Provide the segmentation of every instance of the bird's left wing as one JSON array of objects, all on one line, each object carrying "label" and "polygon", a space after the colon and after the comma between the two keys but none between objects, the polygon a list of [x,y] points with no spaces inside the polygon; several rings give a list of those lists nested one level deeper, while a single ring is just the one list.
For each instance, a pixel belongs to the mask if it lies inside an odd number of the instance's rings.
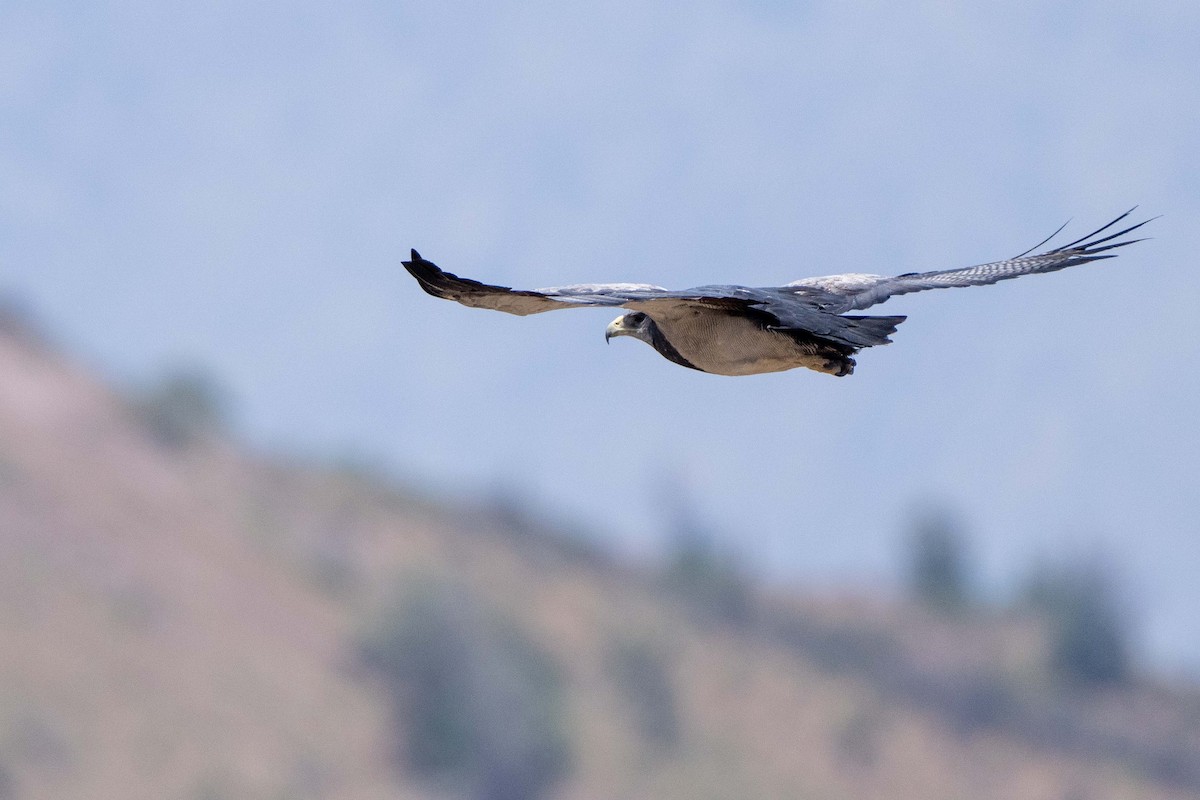
[{"label": "bird's left wing", "polygon": [[[908,273],[893,277],[858,274],[852,274],[803,279],[779,288],[784,291],[795,291],[801,294],[813,294],[821,309],[835,313],[866,308],[882,302],[893,296],[932,289],[984,285],[1025,275],[1050,272],[1094,261],[1115,257],[1115,253],[1106,252],[1138,242],[1143,239],[1119,239],[1151,221],[1147,220],[1100,238],[1100,234],[1117,225],[1132,213],[1131,209],[1103,227],[1071,243],[1033,255],[1029,251],[1013,258],[965,268],[918,273]],[[1060,229],[1032,249],[1045,245]]]},{"label": "bird's left wing", "polygon": [[647,284],[622,283],[600,284],[586,284],[531,290],[517,290],[507,287],[487,284],[457,276],[441,269],[412,249],[411,260],[402,262],[405,267],[417,280],[425,291],[434,296],[455,301],[467,306],[496,310],[518,315],[526,315],[567,308],[593,306],[620,306],[635,299],[658,297],[670,294],[665,288]]}]

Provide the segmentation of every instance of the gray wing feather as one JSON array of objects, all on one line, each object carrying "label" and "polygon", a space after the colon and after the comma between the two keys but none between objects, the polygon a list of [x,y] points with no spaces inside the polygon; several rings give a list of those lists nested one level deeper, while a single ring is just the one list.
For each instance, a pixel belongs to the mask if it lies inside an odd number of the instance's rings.
[{"label": "gray wing feather", "polygon": [[804,279],[782,288],[793,291],[804,290],[820,295],[818,302],[822,308],[833,313],[866,308],[882,302],[893,296],[932,289],[985,285],[1026,275],[1050,272],[1082,264],[1114,257],[1115,253],[1105,252],[1138,242],[1143,239],[1114,241],[1153,220],[1147,220],[1101,238],[1095,238],[1124,219],[1134,210],[1130,209],[1103,227],[1071,243],[1034,255],[1023,254],[1013,258],[965,268],[918,273],[909,273],[893,277],[854,274]]}]

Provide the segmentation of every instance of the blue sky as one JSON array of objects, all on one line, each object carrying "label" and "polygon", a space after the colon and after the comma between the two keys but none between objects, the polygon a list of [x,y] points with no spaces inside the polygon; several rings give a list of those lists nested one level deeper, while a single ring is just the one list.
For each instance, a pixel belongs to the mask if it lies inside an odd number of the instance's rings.
[{"label": "blue sky", "polygon": [[[653,552],[661,522],[654,508],[663,473],[680,476],[712,521],[772,577],[825,586],[893,581],[906,517],[922,502],[944,503],[968,521],[985,579],[998,592],[1034,558],[1101,551],[1124,572],[1155,663],[1200,672],[1200,573],[1197,301],[1200,193],[1200,5],[1059,2],[1019,8],[918,3],[478,3],[363,3],[7,3],[0,7],[0,286],[24,297],[72,349],[117,377],[134,378],[179,360],[208,364],[234,391],[246,433],[261,443],[367,453],[450,495],[504,489],[590,528],[627,552]],[[894,273],[978,263],[1023,251],[1071,216],[1079,235],[1136,203],[1153,216],[1152,236],[1113,261],[986,288],[905,296],[879,310],[910,315],[891,346],[866,352],[848,380],[800,371],[732,380],[681,370],[632,340],[602,341],[611,312],[587,311],[519,318],[462,308],[424,296],[398,266],[411,246],[453,272],[519,287],[617,279],[679,287],[727,281],[761,286],[843,271]]]}]

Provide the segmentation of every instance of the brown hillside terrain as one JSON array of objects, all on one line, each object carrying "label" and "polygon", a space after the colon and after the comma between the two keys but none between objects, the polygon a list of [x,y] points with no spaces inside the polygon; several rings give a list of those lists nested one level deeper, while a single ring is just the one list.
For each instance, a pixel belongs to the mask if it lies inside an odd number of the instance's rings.
[{"label": "brown hillside terrain", "polygon": [[[454,508],[346,470],[289,464],[250,454],[218,436],[166,443],[128,401],[9,320],[0,330],[0,798],[357,798],[509,796],[418,759],[441,730],[417,724],[437,682],[406,685],[413,668],[391,683],[367,654],[415,591],[449,612],[399,649],[401,662],[433,658],[448,629],[467,631],[464,660],[481,666],[463,686],[499,681],[507,665],[523,663],[505,641],[538,652],[561,691],[545,708],[564,744],[558,768],[546,769],[545,796],[583,800],[594,798],[1200,798],[1200,694],[1192,687],[1064,688],[1046,677],[1046,633],[1036,621],[1014,617],[944,617],[896,604],[854,599],[754,595],[737,614],[717,614],[667,585],[652,570],[620,563],[567,536],[523,520],[519,513]],[[532,734],[528,706],[542,695],[467,693],[468,718],[502,731],[489,747]],[[534,698],[491,719],[477,710],[492,698]]]}]

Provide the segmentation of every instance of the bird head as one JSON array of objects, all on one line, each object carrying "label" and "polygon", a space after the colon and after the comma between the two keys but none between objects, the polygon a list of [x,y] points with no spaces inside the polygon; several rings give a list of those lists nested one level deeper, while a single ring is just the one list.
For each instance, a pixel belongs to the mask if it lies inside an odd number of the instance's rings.
[{"label": "bird head", "polygon": [[606,342],[617,336],[631,336],[652,345],[651,327],[654,325],[649,316],[641,312],[631,312],[618,317],[607,326],[605,334]]}]

